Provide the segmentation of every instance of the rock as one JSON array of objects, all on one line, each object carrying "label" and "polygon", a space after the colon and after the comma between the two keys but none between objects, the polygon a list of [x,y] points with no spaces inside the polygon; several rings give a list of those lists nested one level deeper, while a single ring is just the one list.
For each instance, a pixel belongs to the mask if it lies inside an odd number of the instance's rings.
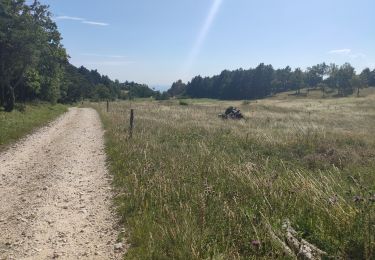
[{"label": "rock", "polygon": [[114,249],[117,251],[119,251],[123,249],[123,243],[118,243],[114,245]]},{"label": "rock", "polygon": [[18,217],[17,220],[20,221],[27,223],[28,223],[28,220],[22,217]]}]

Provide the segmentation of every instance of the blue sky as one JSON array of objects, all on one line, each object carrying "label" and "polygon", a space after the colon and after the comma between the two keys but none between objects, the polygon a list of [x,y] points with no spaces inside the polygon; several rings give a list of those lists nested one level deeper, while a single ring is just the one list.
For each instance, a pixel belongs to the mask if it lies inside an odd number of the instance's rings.
[{"label": "blue sky", "polygon": [[63,43],[71,57],[71,62],[77,66],[83,65],[90,69],[96,69],[100,72],[120,81],[130,80],[155,86],[168,86],[177,79],[189,80],[196,75],[209,76],[220,73],[224,69],[251,68],[262,62],[273,65],[276,69],[287,65],[304,68],[324,61],[341,64],[347,61],[360,70],[366,67],[375,68],[375,0],[200,0],[40,0],[44,4],[49,5],[63,37]]}]

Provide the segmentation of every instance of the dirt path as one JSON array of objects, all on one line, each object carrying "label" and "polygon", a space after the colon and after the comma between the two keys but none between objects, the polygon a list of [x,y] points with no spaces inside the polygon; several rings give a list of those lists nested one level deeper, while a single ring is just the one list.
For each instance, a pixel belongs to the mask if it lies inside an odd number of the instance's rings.
[{"label": "dirt path", "polygon": [[103,131],[99,117],[95,110],[84,108],[71,108],[68,112],[54,122],[18,143],[0,155],[0,259],[121,259],[121,244],[115,244],[118,234],[114,226],[116,222],[111,207],[111,193],[110,178],[106,169],[103,139]]}]

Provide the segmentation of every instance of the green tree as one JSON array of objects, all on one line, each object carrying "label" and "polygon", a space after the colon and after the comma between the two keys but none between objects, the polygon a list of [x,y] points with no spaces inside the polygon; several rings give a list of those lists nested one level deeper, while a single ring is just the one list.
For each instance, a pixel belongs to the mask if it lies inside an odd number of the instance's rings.
[{"label": "green tree", "polygon": [[94,95],[94,99],[97,100],[107,100],[111,99],[111,94],[108,88],[103,84],[98,84],[95,88]]},{"label": "green tree", "polygon": [[359,97],[360,93],[360,89],[364,87],[364,82],[361,78],[360,76],[356,75],[354,75],[350,81],[350,83],[352,87],[353,88],[357,89],[357,97]]},{"label": "green tree", "polygon": [[[66,59],[65,51],[60,44],[60,35],[55,24],[50,17],[51,15],[45,5],[41,5],[38,1],[34,1],[31,5],[27,5],[24,0],[2,0],[0,3],[0,83],[1,95],[0,102],[6,111],[12,111],[16,100],[16,93],[21,84],[25,84],[27,80],[27,73],[32,69],[38,67],[39,74],[41,78],[42,93],[45,92],[47,97],[52,101],[56,100],[55,95],[52,95],[49,88],[58,89],[58,73],[45,62],[51,63],[56,62],[55,58],[62,59]],[[50,73],[45,73],[50,69]],[[54,68],[58,65],[53,64]]]},{"label": "green tree", "polygon": [[371,79],[371,72],[369,68],[365,68],[361,73],[359,76],[362,82],[366,87],[370,85],[369,84]]},{"label": "green tree", "polygon": [[169,90],[167,91],[170,96],[179,96],[183,95],[186,90],[186,84],[182,82],[182,80],[181,79],[176,82],[174,82]]},{"label": "green tree", "polygon": [[341,66],[340,67],[337,73],[338,91],[339,89],[338,95],[343,96],[348,95],[353,93],[353,90],[352,79],[355,75],[355,69],[348,63],[346,63]]},{"label": "green tree", "polygon": [[300,93],[300,89],[303,87],[304,83],[304,75],[301,69],[299,68],[297,68],[292,74],[290,79],[291,89],[296,91],[296,94],[299,95]]},{"label": "green tree", "polygon": [[323,82],[324,78],[327,74],[329,66],[324,63],[322,63],[308,68],[307,69],[305,73],[305,82],[308,86],[313,88],[317,88],[319,84]]}]

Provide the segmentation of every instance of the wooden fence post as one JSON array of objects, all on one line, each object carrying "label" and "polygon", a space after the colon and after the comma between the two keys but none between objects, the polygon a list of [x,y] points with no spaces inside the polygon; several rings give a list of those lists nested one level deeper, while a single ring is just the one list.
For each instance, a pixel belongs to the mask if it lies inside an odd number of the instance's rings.
[{"label": "wooden fence post", "polygon": [[109,100],[107,100],[107,114],[109,111]]},{"label": "wooden fence post", "polygon": [[132,138],[134,125],[134,109],[131,109],[130,112],[130,125],[129,134],[129,138]]}]

